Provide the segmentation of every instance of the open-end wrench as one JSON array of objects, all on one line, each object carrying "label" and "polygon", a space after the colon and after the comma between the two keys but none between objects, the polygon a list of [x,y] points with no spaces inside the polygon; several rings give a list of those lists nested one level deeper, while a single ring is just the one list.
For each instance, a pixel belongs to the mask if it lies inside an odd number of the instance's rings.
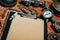
[{"label": "open-end wrench", "polygon": [[31,16],[32,15],[38,14],[38,12],[32,8],[25,6],[21,4],[20,7],[24,8],[30,11],[31,12]]},{"label": "open-end wrench", "polygon": [[36,19],[38,17],[35,15],[28,14],[28,12],[25,12],[27,11],[21,8],[20,9],[22,10],[23,14],[22,14],[24,17]]}]

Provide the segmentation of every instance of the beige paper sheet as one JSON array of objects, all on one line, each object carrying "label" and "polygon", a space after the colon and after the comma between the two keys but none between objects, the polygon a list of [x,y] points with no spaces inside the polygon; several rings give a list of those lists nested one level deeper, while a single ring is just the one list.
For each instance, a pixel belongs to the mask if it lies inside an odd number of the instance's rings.
[{"label": "beige paper sheet", "polygon": [[20,15],[16,16],[12,22],[12,24],[11,24],[9,32],[6,40],[44,40],[44,21],[40,19],[38,19],[36,20],[27,18],[21,17],[19,16]]}]

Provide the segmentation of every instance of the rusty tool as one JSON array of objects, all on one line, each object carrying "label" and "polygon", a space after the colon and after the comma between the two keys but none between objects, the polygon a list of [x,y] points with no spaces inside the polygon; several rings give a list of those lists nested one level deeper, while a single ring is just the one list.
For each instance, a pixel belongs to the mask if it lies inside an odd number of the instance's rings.
[{"label": "rusty tool", "polygon": [[20,7],[24,8],[30,11],[31,13],[31,15],[38,14],[38,12],[32,8],[25,6],[21,4],[20,3]]},{"label": "rusty tool", "polygon": [[57,33],[53,32],[48,35],[48,40],[60,40],[60,35]]},{"label": "rusty tool", "polygon": [[53,18],[52,19],[53,26],[52,26],[55,31],[59,33],[60,33],[60,20],[57,20]]},{"label": "rusty tool", "polygon": [[37,7],[39,6],[44,8],[46,6],[45,3],[46,2],[41,2],[38,0],[30,0],[26,1],[28,0],[24,0],[19,3],[26,5],[27,3],[30,7],[30,5]]},{"label": "rusty tool", "polygon": [[24,17],[36,19],[38,17],[35,15],[28,14],[28,12],[25,12],[27,11],[21,8],[20,9],[22,10],[23,14],[22,14]]}]

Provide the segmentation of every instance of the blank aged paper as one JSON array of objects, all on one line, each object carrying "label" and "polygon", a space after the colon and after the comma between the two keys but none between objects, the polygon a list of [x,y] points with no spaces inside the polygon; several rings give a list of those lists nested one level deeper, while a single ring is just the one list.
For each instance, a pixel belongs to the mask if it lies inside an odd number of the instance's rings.
[{"label": "blank aged paper", "polygon": [[11,26],[10,25],[10,29],[6,40],[44,40],[44,21],[40,19],[34,20],[36,19],[33,19],[21,17],[18,15],[13,19]]}]

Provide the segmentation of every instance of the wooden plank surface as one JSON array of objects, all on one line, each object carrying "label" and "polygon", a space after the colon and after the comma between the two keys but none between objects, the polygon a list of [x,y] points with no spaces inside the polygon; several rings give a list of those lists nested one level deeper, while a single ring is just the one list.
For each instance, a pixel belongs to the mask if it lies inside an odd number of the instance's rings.
[{"label": "wooden plank surface", "polygon": [[44,40],[44,21],[40,19],[35,20],[33,19],[26,18],[20,17],[18,14],[15,18],[14,20],[13,18],[12,24],[11,24],[9,32],[6,40]]}]

